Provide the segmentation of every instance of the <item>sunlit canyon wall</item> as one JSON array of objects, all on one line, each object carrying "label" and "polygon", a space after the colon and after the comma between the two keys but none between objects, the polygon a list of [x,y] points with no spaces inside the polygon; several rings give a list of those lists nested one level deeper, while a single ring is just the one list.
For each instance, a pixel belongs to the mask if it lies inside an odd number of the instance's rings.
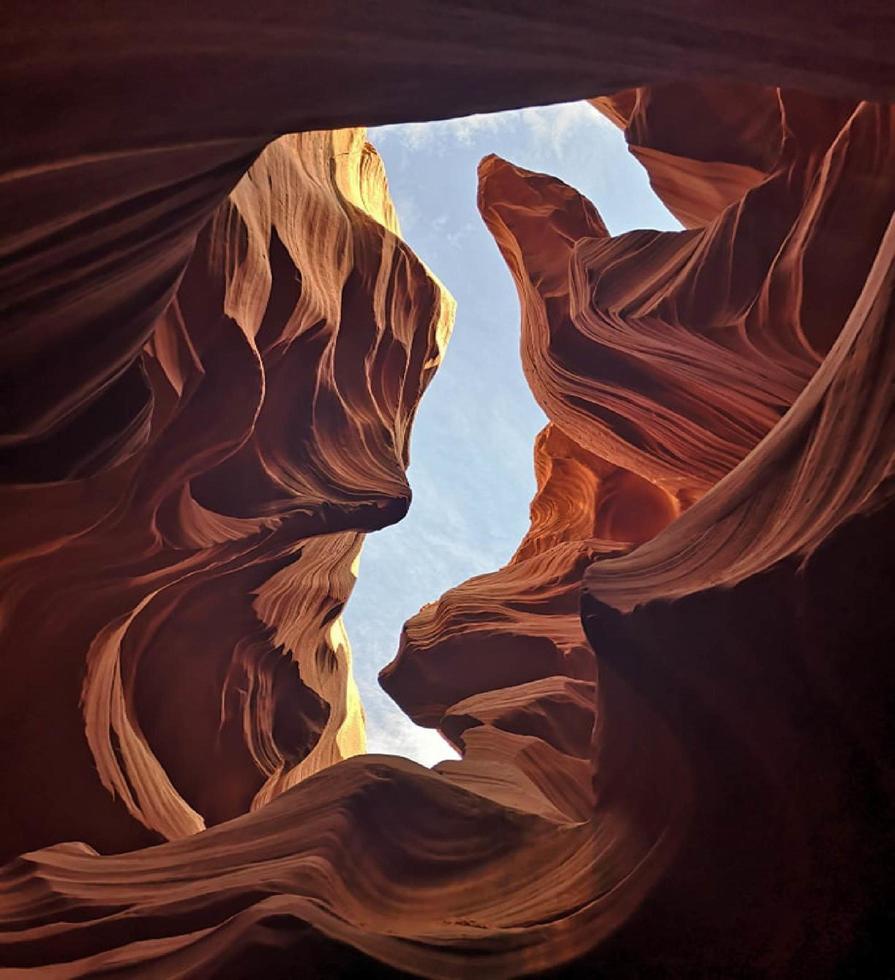
[{"label": "sunlit canyon wall", "polygon": [[[7,976],[420,976],[799,977],[876,976],[888,958],[893,881],[893,440],[895,223],[893,12],[871,2],[837,10],[784,2],[720,12],[715,4],[606,4],[596,11],[494,4],[274,5],[257,15],[233,6],[47,8],[5,15],[0,210],[3,382],[0,844],[0,969]],[[507,567],[460,584],[409,620],[381,683],[413,719],[439,729],[463,757],[428,770],[400,758],[363,756],[363,723],[340,613],[351,591],[363,535],[402,518],[411,497],[405,474],[412,417],[450,337],[453,301],[402,241],[380,161],[355,124],[422,118],[583,96],[616,123],[684,231],[608,234],[594,203],[559,181],[490,156],[480,164],[479,206],[520,292],[522,366],[549,422],[533,447],[537,486],[528,533]]]}]

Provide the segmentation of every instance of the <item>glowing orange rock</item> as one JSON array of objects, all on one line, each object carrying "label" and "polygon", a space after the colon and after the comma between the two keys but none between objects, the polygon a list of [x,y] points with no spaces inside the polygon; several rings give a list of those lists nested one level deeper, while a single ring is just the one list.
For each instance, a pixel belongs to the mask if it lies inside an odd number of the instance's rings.
[{"label": "glowing orange rock", "polygon": [[410,422],[451,330],[453,302],[401,241],[379,159],[358,130],[285,137],[267,148],[204,230],[172,304],[158,323],[141,360],[153,407],[143,448],[130,447],[110,469],[88,480],[4,489],[5,612],[1,638],[6,663],[7,712],[31,704],[16,728],[18,747],[3,768],[2,840],[7,856],[64,839],[81,838],[101,850],[121,850],[160,839],[182,837],[255,808],[313,772],[364,749],[362,714],[339,613],[353,586],[363,533],[401,518],[410,496],[404,472]]},{"label": "glowing orange rock", "polygon": [[[754,86],[784,83],[850,99],[891,95],[892,8],[866,3],[859,18],[801,3],[717,6],[700,0],[674,15],[629,2],[588,11],[529,4],[437,7],[302,5],[257,14],[227,3],[177,14],[88,3],[75,19],[52,9],[13,19],[0,67],[23,137],[0,151],[0,202],[16,199],[29,227],[0,226],[7,262],[2,296],[14,313],[3,349],[10,382],[3,455],[3,616],[4,846],[17,857],[0,870],[0,973],[291,976],[371,973],[389,967],[429,977],[537,975],[565,963],[584,976],[879,976],[890,961],[893,858],[891,606],[895,243],[891,108]],[[428,771],[405,760],[353,755],[363,744],[340,619],[363,534],[403,516],[408,424],[446,339],[451,301],[397,237],[378,160],[355,131],[283,137],[252,163],[270,137],[286,130],[455,112],[596,93],[627,86],[600,99],[688,230],[609,236],[594,206],[560,182],[490,157],[483,163],[480,202],[521,292],[525,372],[551,421],[537,443],[531,530],[506,568],[459,585],[412,619],[383,681],[415,719],[440,728],[464,756]],[[751,84],[680,81],[719,74]]]}]

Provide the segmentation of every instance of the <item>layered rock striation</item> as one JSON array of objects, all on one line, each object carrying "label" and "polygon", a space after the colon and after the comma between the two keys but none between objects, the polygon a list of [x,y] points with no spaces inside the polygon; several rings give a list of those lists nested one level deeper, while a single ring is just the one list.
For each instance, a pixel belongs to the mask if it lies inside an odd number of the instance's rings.
[{"label": "layered rock striation", "polygon": [[[172,303],[156,323],[136,370],[148,394],[138,440],[111,445],[102,430],[69,447],[78,460],[68,480],[43,485],[22,481],[4,488],[3,626],[0,635],[6,667],[3,728],[15,738],[3,768],[2,841],[6,856],[67,839],[80,839],[103,851],[129,849],[155,840],[180,838],[256,808],[306,776],[364,748],[362,715],[340,613],[353,585],[363,534],[403,517],[411,495],[406,479],[409,428],[421,394],[438,364],[452,324],[453,301],[400,240],[380,161],[359,130],[284,137],[268,147],[217,211],[201,235]],[[102,472],[80,476],[99,462]]]},{"label": "layered rock striation", "polygon": [[[26,124],[2,185],[33,217],[26,231],[7,235],[9,430],[2,470],[3,845],[9,861],[0,872],[0,976],[320,975],[727,977],[877,976],[890,956],[893,858],[891,603],[895,241],[892,106],[891,75],[885,38],[892,14],[870,4],[853,30],[798,3],[721,12],[707,35],[708,4],[695,3],[674,19],[648,9],[545,20],[526,5],[447,11],[364,10],[349,33],[336,3],[298,23],[273,7],[265,24],[228,9],[184,23],[130,13],[131,82],[182,32],[171,69],[151,92],[108,85],[124,13],[97,29],[90,4],[79,23],[19,22],[6,43],[19,53],[46,31],[34,77],[80,76],[85,94],[151,109],[199,56],[215,82],[105,138],[83,113],[59,120],[54,144],[44,115]],[[480,165],[479,206],[520,292],[523,369],[550,422],[536,441],[531,528],[507,566],[457,586],[409,621],[381,683],[414,720],[440,730],[463,757],[428,770],[402,759],[363,755],[362,717],[339,613],[351,590],[363,536],[406,512],[409,425],[451,331],[452,300],[401,240],[378,158],[357,129],[268,138],[278,130],[464,110],[598,92],[594,107],[616,122],[684,231],[609,234],[595,206],[562,182],[490,156]],[[344,67],[340,86],[307,69],[310,91],[293,95],[296,41],[315,42],[306,64]],[[242,77],[220,72],[222,53],[238,47]],[[619,45],[595,61],[593,40],[610,32]],[[2,69],[20,84],[29,77],[20,56]],[[512,78],[505,66],[522,51],[532,56]]]}]

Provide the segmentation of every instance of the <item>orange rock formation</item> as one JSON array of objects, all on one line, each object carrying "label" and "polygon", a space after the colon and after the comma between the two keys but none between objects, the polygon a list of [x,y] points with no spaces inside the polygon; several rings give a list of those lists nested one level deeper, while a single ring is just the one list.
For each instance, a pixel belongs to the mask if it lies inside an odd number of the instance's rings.
[{"label": "orange rock formation", "polygon": [[[852,24],[798,2],[729,10],[696,1],[672,17],[645,3],[547,15],[536,4],[425,5],[411,18],[401,5],[271,7],[266,20],[225,4],[164,17],[142,5],[13,17],[1,71],[20,107],[0,161],[0,199],[28,218],[0,218],[6,308],[0,645],[4,665],[0,901],[0,976],[338,976],[407,973],[428,976],[794,977],[876,976],[889,960],[893,898],[892,667],[895,178],[892,106],[892,82],[892,10],[869,2]],[[481,164],[479,204],[520,291],[523,368],[550,422],[536,443],[531,529],[506,567],[457,586],[409,621],[382,684],[415,720],[441,730],[463,755],[430,771],[405,760],[363,755],[362,718],[339,614],[350,592],[363,535],[404,515],[409,424],[450,332],[453,301],[400,239],[379,159],[356,128],[272,138],[276,133],[596,94],[686,231],[609,235],[594,205],[559,181],[490,156]]]},{"label": "orange rock formation", "polygon": [[[203,230],[174,300],[156,324],[134,376],[150,395],[130,441],[111,446],[104,431],[69,447],[77,455],[69,481],[4,488],[4,644],[13,661],[5,678],[17,745],[2,769],[4,799],[0,836],[6,856],[66,839],[83,839],[104,852],[185,836],[257,807],[311,773],[364,749],[362,715],[339,613],[353,585],[363,534],[403,517],[411,495],[404,475],[411,418],[449,335],[454,303],[400,240],[380,160],[358,130],[282,137],[262,154]],[[42,708],[18,714],[37,689],[47,691]],[[16,658],[14,648],[27,635],[35,655]]]}]

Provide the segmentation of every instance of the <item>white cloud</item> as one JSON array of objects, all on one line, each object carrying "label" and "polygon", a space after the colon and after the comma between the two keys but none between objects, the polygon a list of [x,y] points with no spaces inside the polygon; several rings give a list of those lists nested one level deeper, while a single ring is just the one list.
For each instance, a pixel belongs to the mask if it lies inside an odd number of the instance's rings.
[{"label": "white cloud", "polygon": [[405,240],[413,236],[418,228],[426,223],[412,194],[405,190],[399,194],[392,193],[392,199],[398,215],[401,234]]},{"label": "white cloud", "polygon": [[373,139],[377,139],[397,137],[409,150],[418,150],[446,142],[450,143],[471,144],[475,137],[512,125],[515,112],[476,114],[468,116],[430,122],[416,122],[379,127],[371,130],[370,134]]},{"label": "white cloud", "polygon": [[582,128],[614,128],[606,118],[585,101],[483,114],[477,114],[440,121],[399,124],[371,129],[370,136],[374,141],[398,138],[407,150],[432,149],[452,144],[470,145],[481,137],[513,130],[532,139],[549,148],[557,157],[561,157]]},{"label": "white cloud", "polygon": [[428,767],[447,759],[456,759],[460,756],[437,731],[417,726],[399,710],[395,709],[388,712],[386,717],[377,717],[374,724],[368,724],[367,733],[367,752],[403,756]]},{"label": "white cloud", "polygon": [[551,147],[557,157],[563,156],[571,141],[580,136],[582,129],[614,129],[613,124],[588,103],[583,101],[550,106],[526,108],[519,110],[523,123],[537,140]]}]

